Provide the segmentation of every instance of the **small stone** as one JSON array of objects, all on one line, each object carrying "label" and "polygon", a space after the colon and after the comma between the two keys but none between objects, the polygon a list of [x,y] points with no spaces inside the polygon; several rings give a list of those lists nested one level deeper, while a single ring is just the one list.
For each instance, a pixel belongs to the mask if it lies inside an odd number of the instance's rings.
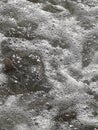
[{"label": "small stone", "polygon": [[73,125],[68,126],[71,128],[73,128]]},{"label": "small stone", "polygon": [[37,62],[40,62],[40,59],[37,59]]},{"label": "small stone", "polygon": [[13,82],[18,83],[18,81],[16,80]]},{"label": "small stone", "polygon": [[67,115],[66,113],[66,117],[69,117],[68,113]]},{"label": "small stone", "polygon": [[11,59],[9,58],[5,58],[3,62],[4,62],[5,68],[6,71],[15,70],[15,67]]},{"label": "small stone", "polygon": [[38,122],[35,122],[35,125],[38,125]]},{"label": "small stone", "polygon": [[14,58],[17,56],[13,55],[13,59]]},{"label": "small stone", "polygon": [[17,62],[18,63],[20,63],[19,59]]}]

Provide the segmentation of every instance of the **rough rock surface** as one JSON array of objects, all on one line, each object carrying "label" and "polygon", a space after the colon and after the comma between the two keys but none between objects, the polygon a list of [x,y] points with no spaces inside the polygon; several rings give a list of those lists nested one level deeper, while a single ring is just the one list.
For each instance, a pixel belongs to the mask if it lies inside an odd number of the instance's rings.
[{"label": "rough rock surface", "polygon": [[1,0],[0,3],[0,130],[98,130],[98,51],[98,0]]}]

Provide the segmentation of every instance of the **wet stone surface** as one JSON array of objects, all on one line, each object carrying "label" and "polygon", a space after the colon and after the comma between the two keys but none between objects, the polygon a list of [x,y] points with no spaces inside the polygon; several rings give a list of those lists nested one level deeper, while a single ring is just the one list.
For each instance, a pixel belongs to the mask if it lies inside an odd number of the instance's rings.
[{"label": "wet stone surface", "polygon": [[98,0],[0,0],[0,130],[98,130]]},{"label": "wet stone surface", "polygon": [[[45,80],[44,71],[44,67],[41,58],[38,54],[30,52],[23,51],[19,51],[11,49],[8,44],[4,47],[2,43],[2,53],[4,57],[3,64],[4,62],[4,69],[3,67],[4,72],[8,77],[8,82],[7,87],[10,88],[11,93],[24,93],[33,91],[37,91],[41,90],[46,91],[44,86]],[[9,49],[11,50],[9,51],[7,51],[6,48]],[[4,44],[4,41],[3,42]]]}]

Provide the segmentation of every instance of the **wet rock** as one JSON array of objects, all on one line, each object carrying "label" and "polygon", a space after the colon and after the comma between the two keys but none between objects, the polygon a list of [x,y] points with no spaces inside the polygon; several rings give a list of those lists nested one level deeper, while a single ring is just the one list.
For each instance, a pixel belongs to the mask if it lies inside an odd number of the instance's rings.
[{"label": "wet rock", "polygon": [[15,50],[10,46],[9,45],[9,41],[6,41],[5,44],[7,45],[4,45],[4,40],[2,43],[2,52],[4,59],[4,68],[6,75],[7,73],[8,79],[8,89],[9,87],[11,91],[15,93],[23,93],[32,91],[36,91],[43,90],[48,91],[48,89],[45,89],[44,85],[43,85],[45,82],[44,70],[44,66],[41,58],[40,55],[35,52],[34,53],[30,52]]},{"label": "wet rock", "polygon": [[59,13],[61,12],[65,9],[63,9],[58,6],[53,5],[51,4],[47,4],[44,8],[43,6],[43,10],[48,11],[46,12]]},{"label": "wet rock", "polygon": [[[8,0],[7,3],[2,0],[0,3],[0,32],[6,37],[3,41],[0,34],[0,59],[0,72],[3,74],[0,74],[0,95],[1,99],[0,108],[0,129],[13,130],[22,130],[20,129],[29,130],[33,129],[36,130],[96,130],[98,127],[98,113],[97,111],[98,107],[97,103],[98,97],[98,80],[98,76],[97,72],[98,64],[98,53],[97,55],[98,47],[98,33],[97,28],[98,24],[98,16],[97,18],[98,11],[97,4],[98,4],[97,0],[46,0]],[[1,64],[3,64],[3,68],[1,68]],[[93,66],[93,68],[89,66]],[[49,97],[53,97],[52,99]]]},{"label": "wet rock", "polygon": [[5,58],[3,62],[4,62],[5,67],[5,71],[11,71],[15,70],[15,66],[13,62],[10,58]]},{"label": "wet rock", "polygon": [[20,38],[24,38],[30,40],[32,40],[34,37],[33,38],[34,32],[37,28],[39,26],[35,23],[33,22],[29,23],[31,22],[27,20],[25,21],[26,20],[22,21],[18,23],[18,27],[16,28],[11,28],[7,31],[5,32],[5,36],[8,37],[13,37]]},{"label": "wet rock", "polygon": [[59,121],[64,122],[62,121],[67,122],[69,122],[70,124],[71,120],[77,119],[76,118],[76,113],[75,112],[71,112],[67,113],[69,112],[64,112],[60,111],[59,113],[55,118],[56,121]]}]

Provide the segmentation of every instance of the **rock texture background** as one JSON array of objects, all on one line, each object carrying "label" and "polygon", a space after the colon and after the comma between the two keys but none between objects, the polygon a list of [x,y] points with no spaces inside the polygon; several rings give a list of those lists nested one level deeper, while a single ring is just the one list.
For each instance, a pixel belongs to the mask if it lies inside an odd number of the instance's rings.
[{"label": "rock texture background", "polygon": [[98,1],[96,0],[0,0],[0,130],[98,130]]}]

